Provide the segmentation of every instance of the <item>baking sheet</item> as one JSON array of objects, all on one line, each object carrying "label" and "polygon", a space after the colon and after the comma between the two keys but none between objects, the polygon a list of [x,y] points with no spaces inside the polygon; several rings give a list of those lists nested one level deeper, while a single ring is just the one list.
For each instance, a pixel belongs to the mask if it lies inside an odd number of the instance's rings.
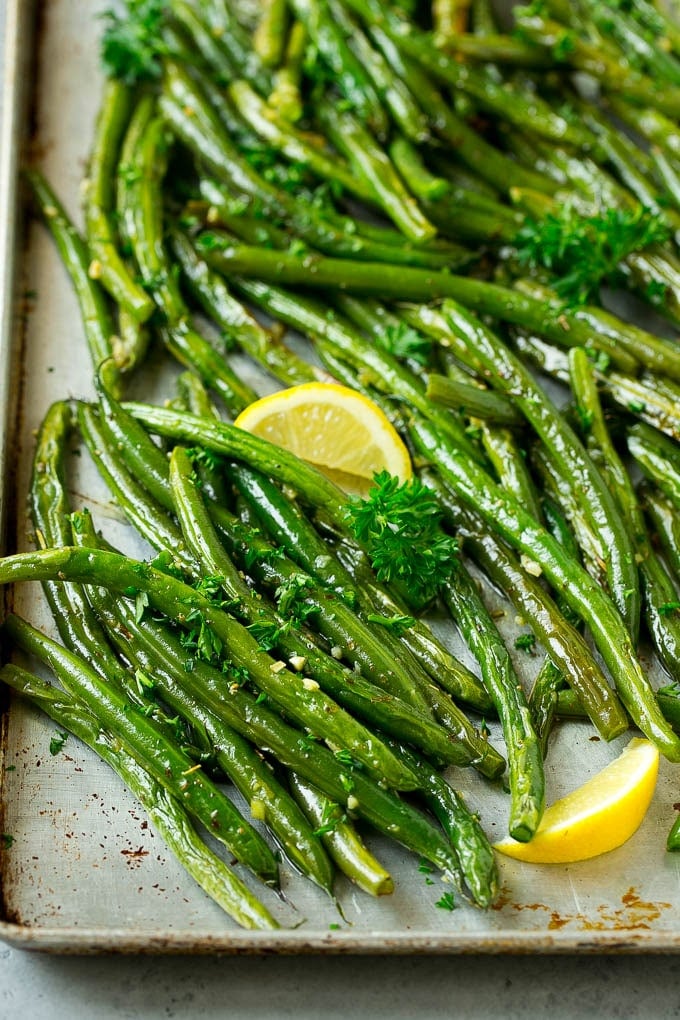
[{"label": "baking sheet", "polygon": [[[1,904],[0,937],[15,946],[61,952],[431,952],[673,951],[680,946],[680,857],[663,852],[678,793],[678,772],[663,762],[655,800],[640,830],[625,847],[592,861],[566,867],[529,866],[501,858],[502,893],[497,906],[486,914],[461,902],[452,913],[435,905],[445,887],[419,869],[418,859],[377,838],[370,843],[395,876],[395,895],[375,901],[339,878],[336,889],[343,913],[321,892],[284,867],[284,901],[262,894],[286,928],[277,932],[242,932],[198,889],[171,857],[117,777],[71,737],[57,756],[49,753],[54,724],[18,700],[11,700],[3,719],[2,818],[0,832],[12,838],[0,856]],[[3,303],[2,394],[5,412],[2,516],[7,525],[7,551],[31,547],[25,500],[36,427],[53,398],[92,395],[89,364],[72,290],[47,232],[18,213],[18,237],[11,214],[1,223],[0,252],[4,257]],[[39,31],[32,33],[31,5],[22,0],[9,0],[4,132],[0,184],[1,209],[12,211],[19,133],[26,122],[24,102],[31,99],[34,119],[30,148],[73,216],[79,221],[79,191],[102,82],[97,57],[98,17],[109,1],[49,0],[40,5]],[[582,782],[618,753],[628,738],[604,746],[586,724],[570,724],[557,731],[546,767],[549,802]],[[85,458],[72,458],[71,486],[74,505],[87,504],[113,539],[140,553]],[[483,786],[477,775],[460,772],[455,778],[494,839],[504,834],[507,800],[502,791]],[[13,595],[15,609],[46,629],[52,628],[36,586],[25,585]],[[518,652],[518,663],[524,668],[538,664]],[[511,610],[505,625],[516,625]],[[25,62],[34,54],[34,72]]]}]

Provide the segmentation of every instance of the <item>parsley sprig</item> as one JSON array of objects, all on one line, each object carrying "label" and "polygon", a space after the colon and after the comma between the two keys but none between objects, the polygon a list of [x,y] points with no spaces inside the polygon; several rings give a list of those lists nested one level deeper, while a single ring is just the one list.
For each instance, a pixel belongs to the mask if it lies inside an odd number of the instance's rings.
[{"label": "parsley sprig", "polygon": [[353,499],[347,506],[347,518],[353,534],[366,546],[379,581],[398,583],[413,606],[422,605],[432,598],[441,584],[450,576],[456,562],[457,542],[441,529],[442,514],[434,492],[415,478],[403,483],[386,471],[374,475],[374,485],[366,499]]},{"label": "parsley sprig", "polygon": [[608,208],[604,213],[590,216],[581,216],[572,205],[565,205],[559,212],[549,214],[541,220],[528,219],[518,234],[515,242],[520,262],[532,268],[546,268],[559,276],[554,289],[571,305],[586,303],[604,282],[616,282],[618,265],[629,255],[657,243],[663,243],[669,237],[669,229],[660,214],[642,206],[633,211]]},{"label": "parsley sprig", "polygon": [[161,35],[167,8],[165,0],[126,0],[122,13],[109,9],[102,16],[106,24],[101,45],[102,62],[109,77],[119,79],[128,84],[132,85],[144,80],[157,79],[161,73],[160,57],[168,51]]}]

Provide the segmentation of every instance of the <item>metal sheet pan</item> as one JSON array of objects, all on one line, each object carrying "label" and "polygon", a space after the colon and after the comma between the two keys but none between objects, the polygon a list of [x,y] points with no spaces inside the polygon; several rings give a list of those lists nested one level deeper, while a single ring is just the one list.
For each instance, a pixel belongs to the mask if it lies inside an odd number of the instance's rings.
[{"label": "metal sheet pan", "polygon": [[[11,700],[4,713],[2,735],[2,831],[14,839],[2,853],[0,938],[16,946],[62,953],[130,952],[253,953],[444,953],[674,951],[680,948],[680,859],[664,852],[665,836],[678,795],[677,772],[664,763],[654,803],[639,832],[625,847],[593,861],[567,867],[530,867],[502,860],[503,892],[497,907],[486,914],[461,904],[452,913],[435,907],[442,887],[418,870],[418,860],[376,839],[373,844],[395,876],[395,895],[376,902],[340,881],[337,889],[345,917],[324,895],[284,868],[283,885],[289,903],[275,906],[287,927],[277,933],[248,933],[236,928],[192,883],[165,850],[134,801],[108,771],[71,737],[59,755],[49,754],[52,724],[20,702]],[[24,504],[34,431],[51,399],[91,394],[90,374],[74,298],[49,238],[41,228],[29,225],[16,201],[17,168],[29,105],[33,112],[31,148],[74,216],[78,216],[79,188],[100,90],[97,47],[99,0],[46,0],[40,7],[40,32],[34,32],[33,8],[26,0],[9,0],[4,90],[5,113],[0,172],[0,264],[3,268],[1,322],[0,400],[4,415],[2,456],[2,513],[7,549],[24,548],[30,542]],[[559,732],[549,756],[547,775],[549,800],[579,784],[618,752],[623,742],[605,748],[586,726],[570,725]],[[126,531],[89,469],[74,460],[71,482],[74,501],[88,501],[98,518],[125,540]],[[494,837],[503,834],[505,796],[464,773],[456,778]],[[12,596],[16,608],[47,628],[50,622],[37,592],[27,585]]]}]

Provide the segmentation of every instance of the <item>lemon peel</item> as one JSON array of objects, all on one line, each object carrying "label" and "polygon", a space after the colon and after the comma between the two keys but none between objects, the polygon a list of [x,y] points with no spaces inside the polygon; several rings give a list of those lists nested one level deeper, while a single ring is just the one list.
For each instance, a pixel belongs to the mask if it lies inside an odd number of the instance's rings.
[{"label": "lemon peel", "polygon": [[317,467],[346,491],[364,495],[370,486],[375,472],[384,470],[404,481],[412,476],[412,467],[407,448],[382,410],[366,397],[341,384],[313,382],[278,391],[251,404],[236,418],[235,425],[288,450]]},{"label": "lemon peel", "polygon": [[547,808],[532,841],[520,843],[508,838],[495,844],[495,849],[505,855],[525,862],[545,864],[571,863],[592,858],[621,846],[633,835],[643,820],[653,797],[658,773],[659,751],[650,741],[635,737],[617,758],[581,786]]}]

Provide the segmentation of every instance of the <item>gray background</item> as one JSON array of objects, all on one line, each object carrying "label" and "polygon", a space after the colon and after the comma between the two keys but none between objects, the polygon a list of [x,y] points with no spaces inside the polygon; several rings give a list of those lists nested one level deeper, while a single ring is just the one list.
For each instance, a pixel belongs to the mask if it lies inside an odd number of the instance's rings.
[{"label": "gray background", "polygon": [[[257,1020],[313,1020],[334,1020],[341,1017],[437,1020],[446,1016],[508,1018],[549,1015],[557,1020],[574,1017],[667,1018],[680,1016],[680,959],[673,957],[584,957],[320,958],[59,958],[18,951],[0,944],[0,1020],[57,1020],[125,1018],[207,1018],[227,1016]],[[5,1],[0,0],[0,55],[4,36]]]}]

